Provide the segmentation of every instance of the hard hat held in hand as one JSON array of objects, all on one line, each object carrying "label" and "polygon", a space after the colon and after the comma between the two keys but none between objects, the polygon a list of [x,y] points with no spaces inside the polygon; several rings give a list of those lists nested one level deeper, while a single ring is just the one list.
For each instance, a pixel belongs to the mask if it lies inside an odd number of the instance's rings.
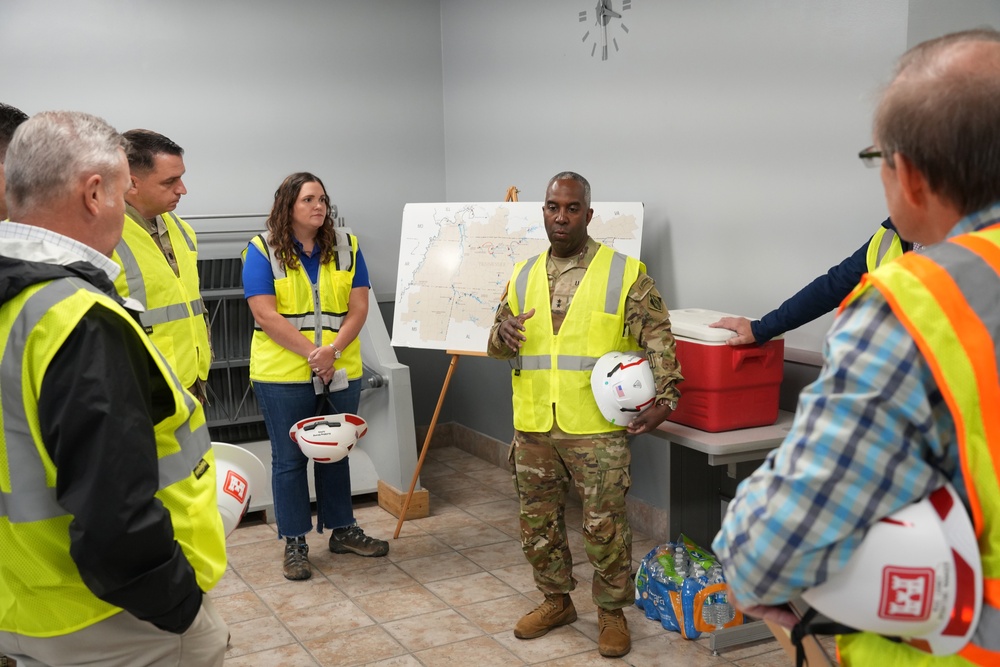
[{"label": "hard hat held in hand", "polygon": [[212,442],[216,465],[217,501],[227,538],[239,524],[249,507],[252,492],[265,489],[267,485],[267,475],[262,462],[252,453],[241,447],[225,443]]},{"label": "hard hat held in hand", "polygon": [[638,414],[653,405],[656,393],[653,376],[648,360],[644,355],[631,352],[610,352],[599,358],[593,369],[591,377],[591,387],[598,407],[605,418],[613,424],[627,427]]},{"label": "hard hat held in hand", "polygon": [[982,607],[983,581],[981,562],[975,533],[967,511],[953,488],[947,484],[922,500],[911,504],[874,524],[844,568],[830,576],[824,583],[803,593],[802,598],[820,613],[844,625],[890,637],[900,637],[913,647],[934,655],[955,654],[968,643],[978,624]]},{"label": "hard hat held in hand", "polygon": [[367,433],[367,425],[365,420],[357,415],[349,413],[312,417],[301,420],[292,426],[289,432],[290,438],[297,443],[303,453],[317,463],[329,463],[336,462],[347,456],[357,441]]}]

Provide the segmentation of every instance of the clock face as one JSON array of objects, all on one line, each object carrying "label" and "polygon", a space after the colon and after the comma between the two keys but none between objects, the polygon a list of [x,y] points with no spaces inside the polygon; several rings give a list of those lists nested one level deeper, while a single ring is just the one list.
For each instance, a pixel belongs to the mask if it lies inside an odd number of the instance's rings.
[{"label": "clock face", "polygon": [[594,0],[597,4],[593,9],[583,10],[578,13],[578,22],[584,26],[584,32],[582,40],[591,57],[607,60],[609,56],[620,51],[620,43],[630,31],[623,19],[623,13],[632,8],[632,0]]}]

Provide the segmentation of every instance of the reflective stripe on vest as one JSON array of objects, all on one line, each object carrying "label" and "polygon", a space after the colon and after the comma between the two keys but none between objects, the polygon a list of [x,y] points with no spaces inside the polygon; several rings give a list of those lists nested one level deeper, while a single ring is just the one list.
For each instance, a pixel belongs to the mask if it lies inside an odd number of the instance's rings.
[{"label": "reflective stripe on vest", "polygon": [[[3,403],[3,435],[6,446],[10,471],[19,471],[11,476],[11,493],[0,492],[0,517],[8,517],[12,523],[39,521],[66,515],[65,511],[56,502],[55,489],[36,486],[37,481],[45,477],[41,456],[30,437],[31,430],[23,400],[10,400]],[[18,396],[21,390],[23,349],[27,342],[22,334],[33,330],[41,318],[56,304],[71,296],[78,289],[86,287],[84,283],[70,279],[65,281],[54,281],[44,286],[27,301],[17,317],[3,357],[0,361],[0,396]],[[202,424],[195,432],[191,430],[190,420],[186,420],[174,431],[180,450],[159,459],[159,488],[163,489],[189,476],[209,448],[205,437],[196,437],[196,431],[200,431],[202,436],[207,435],[207,426]],[[192,414],[195,410],[195,402],[188,392],[182,392],[186,410]],[[180,382],[164,359],[164,366],[172,385],[177,386]]]},{"label": "reflective stripe on vest", "polygon": [[894,230],[884,227],[880,227],[870,240],[866,255],[866,265],[869,272],[881,265],[904,255],[901,240]]},{"label": "reflective stripe on vest", "polygon": [[[589,434],[620,430],[601,415],[590,388],[590,373],[600,356],[610,351],[639,349],[624,323],[624,307],[627,291],[643,269],[641,263],[602,245],[594,257],[574,295],[558,335],[553,335],[550,293],[546,268],[547,253],[528,259],[515,267],[508,303],[515,315],[535,307],[536,314],[524,322],[526,340],[512,377],[515,428],[522,431],[546,432],[552,428],[553,418],[552,404],[556,405],[556,419],[561,429],[572,434]],[[563,354],[561,348],[564,344],[574,354]]]},{"label": "reflective stripe on vest", "polygon": [[56,482],[58,473],[41,440],[38,410],[38,392],[48,367],[66,336],[92,307],[99,306],[121,318],[141,341],[169,391],[172,409],[154,427],[159,489],[155,495],[169,512],[175,539],[195,572],[199,587],[208,592],[226,570],[225,537],[217,507],[214,459],[202,409],[183,388],[167,362],[128,313],[92,285],[77,278],[65,278],[33,286],[3,304],[0,332],[4,347],[0,363],[0,396],[3,402],[0,424],[3,476],[11,485],[0,497],[0,541],[6,553],[0,567],[0,600],[24,595],[24,581],[41,587],[46,593],[22,598],[16,607],[0,603],[0,630],[33,636],[50,636],[74,632],[121,611],[97,598],[83,582],[70,557],[69,524],[73,517],[56,503]]},{"label": "reflective stripe on vest", "polygon": [[[177,372],[185,387],[191,387],[199,379],[206,379],[212,361],[205,318],[206,311],[200,295],[196,243],[183,221],[172,213],[165,213],[161,217],[168,232],[177,262],[179,275],[175,274],[160,249],[144,226],[126,214],[123,236],[113,255],[124,271],[115,284],[121,296],[135,298],[146,309],[138,315],[140,322]],[[152,292],[147,287],[147,280],[154,287]],[[146,255],[141,262],[136,253]],[[178,244],[178,235],[183,242]]]},{"label": "reflective stripe on vest", "polygon": [[[977,534],[984,575],[984,600],[982,616],[971,642],[958,655],[974,664],[991,665],[1000,664],[1000,409],[1000,310],[996,306],[1000,285],[1000,225],[957,237],[927,249],[923,254],[909,254],[867,275],[845,302],[850,303],[871,286],[881,292],[904,327],[912,335],[929,367],[955,421],[963,477]],[[846,662],[865,665],[878,654],[879,643],[866,634],[844,643],[848,651]],[[916,652],[914,659],[927,660],[926,654]]]},{"label": "reflective stripe on vest", "polygon": [[[317,346],[332,343],[346,318],[356,267],[357,238],[343,230],[335,229],[334,261],[321,263],[316,284],[312,283],[306,271],[301,265],[287,272],[270,244],[270,232],[265,232],[253,238],[244,253],[253,245],[270,263],[275,286],[276,307],[279,314],[297,330]],[[306,359],[275,343],[255,321],[251,349],[250,380],[270,382],[309,382],[313,376]],[[346,370],[349,379],[359,379],[363,372],[359,336],[341,351],[341,357],[335,363],[335,368]]]}]

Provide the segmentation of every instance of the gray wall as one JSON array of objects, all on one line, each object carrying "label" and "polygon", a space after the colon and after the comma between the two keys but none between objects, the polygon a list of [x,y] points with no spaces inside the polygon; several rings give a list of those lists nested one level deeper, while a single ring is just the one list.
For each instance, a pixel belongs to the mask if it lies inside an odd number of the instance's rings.
[{"label": "gray wall", "polygon": [[[671,307],[703,307],[758,317],[862,244],[886,215],[878,173],[863,169],[855,153],[869,143],[872,104],[896,57],[910,44],[949,30],[989,23],[1000,27],[1000,4],[993,0],[833,0],[821,3],[798,0],[632,0],[619,50],[606,63],[591,57],[577,13],[594,7],[591,0],[286,0],[181,0],[165,3],[148,0],[4,0],[0,5],[0,44],[4,45],[0,98],[31,113],[52,108],[84,109],[103,116],[119,128],[150,127],[185,145],[189,193],[178,208],[181,215],[267,212],[276,185],[292,170],[313,170],[324,179],[340,211],[361,239],[386,322],[391,323],[402,206],[409,201],[499,201],[510,184],[521,188],[521,201],[541,200],[547,178],[562,168],[578,170],[592,180],[595,200],[642,200],[646,206],[643,257]],[[457,421],[503,441],[511,436],[510,384],[504,363],[466,356],[461,359],[440,420]],[[449,360],[443,352],[398,349],[399,360],[411,366],[416,422],[429,423]],[[645,437],[635,441],[635,496],[665,508],[668,469],[663,441]],[[787,345],[819,351],[828,316],[788,336]],[[196,223],[201,232],[226,224]],[[238,231],[232,253],[244,242]]]},{"label": "gray wall", "polygon": [[128,0],[3,0],[0,4],[0,42],[5,48],[0,74],[0,99],[30,113],[50,109],[85,110],[103,117],[121,130],[143,126],[166,134],[185,148],[187,194],[177,210],[180,215],[268,212],[278,183],[289,173],[306,169],[322,177],[341,214],[359,235],[377,293],[392,297],[398,253],[398,232],[403,206],[407,201],[444,198],[444,151],[439,0],[268,1],[264,0]]},{"label": "gray wall", "polygon": [[910,0],[907,30],[907,47],[911,47],[921,42],[953,31],[986,26],[1000,29],[1000,0]]},{"label": "gray wall", "polygon": [[[524,10],[486,0],[442,0],[447,194],[451,200],[495,199],[512,183],[522,189],[520,200],[541,200],[548,177],[562,169],[574,169],[591,179],[594,199],[645,202],[643,258],[670,307],[701,307],[758,317],[866,241],[886,215],[878,172],[865,169],[855,155],[870,142],[872,102],[895,57],[905,50],[908,14],[906,1],[842,0],[828,3],[678,0],[668,3],[637,0],[623,16],[631,31],[620,40],[621,50],[604,62],[591,57],[576,13],[593,3],[572,2],[524,3]],[[503,440],[512,435],[509,381],[505,363],[463,358],[450,390],[446,416]],[[663,441],[646,435],[633,441],[633,495],[657,506],[667,507],[668,451]],[[829,318],[789,335],[787,344],[818,350]]]},{"label": "gray wall", "polygon": [[[497,200],[508,185],[518,185],[522,201],[542,199],[547,178],[561,169],[576,169],[591,180],[595,200],[645,202],[643,258],[671,307],[701,307],[758,317],[863,244],[887,215],[878,171],[864,169],[855,155],[871,142],[870,123],[875,100],[897,57],[912,43],[955,29],[989,23],[1000,27],[997,1],[930,2],[839,0],[835,2],[703,0],[635,1],[623,17],[631,32],[619,35],[621,50],[605,62],[592,58],[576,14],[594,3],[566,1],[497,3],[486,0],[441,0],[445,107],[446,187],[449,201]],[[486,359],[462,358],[442,416],[506,441],[512,434],[507,365]],[[644,435],[633,442],[633,496],[660,507],[667,507],[668,452],[663,440]],[[817,351],[832,320],[830,315],[787,335],[786,345]],[[815,377],[817,369],[789,363],[781,407],[793,409],[798,389]],[[428,353],[442,373],[448,359],[441,353]]]}]

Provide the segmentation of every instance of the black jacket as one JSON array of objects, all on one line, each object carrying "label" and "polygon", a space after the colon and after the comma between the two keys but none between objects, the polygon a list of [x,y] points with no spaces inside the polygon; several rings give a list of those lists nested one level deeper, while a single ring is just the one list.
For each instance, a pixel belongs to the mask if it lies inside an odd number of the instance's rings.
[{"label": "black jacket", "polygon": [[[193,570],[175,539],[169,513],[154,495],[158,489],[158,464],[153,425],[174,409],[172,393],[136,331],[115,312],[96,304],[69,334],[47,368],[38,397],[38,414],[43,442],[57,469],[56,500],[73,518],[69,526],[70,554],[83,580],[95,596],[169,632],[182,633],[190,626],[201,607],[202,595]],[[105,272],[84,261],[63,265],[27,261],[0,255],[0,307],[33,283],[68,277],[82,278],[122,304]]]}]

